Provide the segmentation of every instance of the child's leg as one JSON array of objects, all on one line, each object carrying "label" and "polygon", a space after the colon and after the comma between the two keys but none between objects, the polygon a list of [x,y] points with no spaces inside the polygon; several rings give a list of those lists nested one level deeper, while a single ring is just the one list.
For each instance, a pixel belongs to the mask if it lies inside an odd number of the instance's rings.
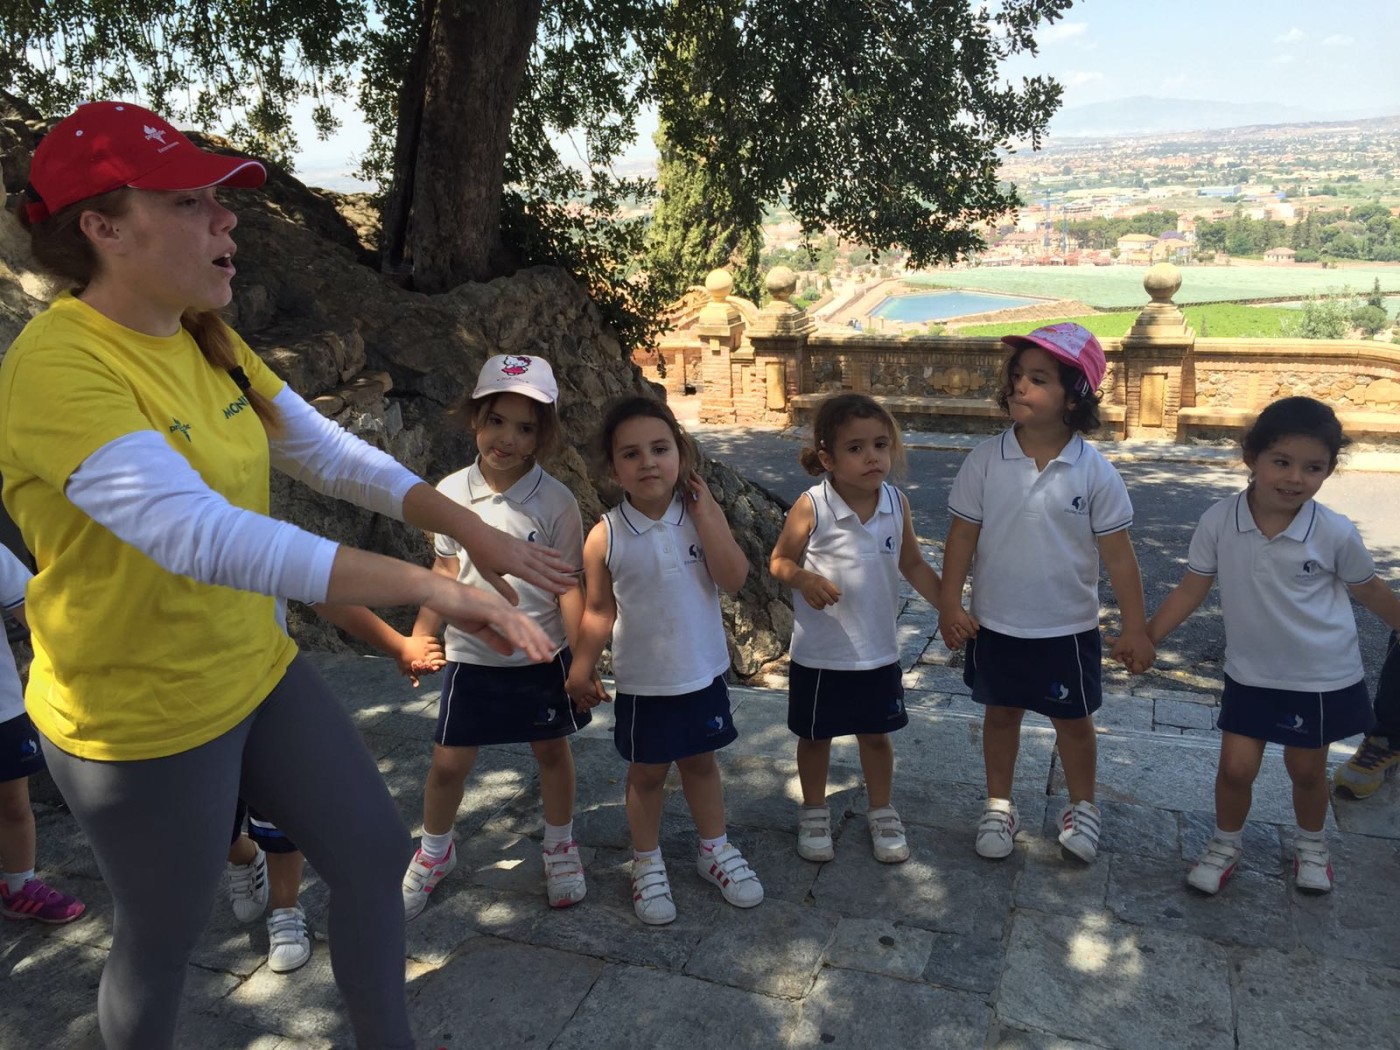
[{"label": "child's leg", "polygon": [[572,821],[575,796],[575,768],[571,750],[567,738],[559,738],[532,742],[531,747],[539,767],[540,788],[546,824],[557,826],[568,825]]},{"label": "child's leg", "polygon": [[670,767],[669,763],[633,763],[629,764],[626,786],[626,809],[633,848],[636,853],[649,853],[659,849],[659,839],[665,780]]},{"label": "child's leg", "polygon": [[1097,745],[1095,728],[1092,716],[1075,719],[1052,719],[1061,763],[1063,768],[1071,805],[1081,801],[1093,802],[1095,798]]},{"label": "child's leg", "polygon": [[815,808],[825,807],[831,744],[831,739],[811,740],[798,737],[796,757],[804,807]]},{"label": "child's leg", "polygon": [[1242,830],[1252,803],[1252,787],[1261,766],[1265,745],[1264,741],[1229,732],[1222,732],[1220,756],[1215,788],[1216,822],[1221,831],[1234,832]]},{"label": "child's leg", "polygon": [[984,710],[983,733],[983,746],[988,798],[1010,799],[1019,747],[1021,726],[1025,709],[988,705]]},{"label": "child's leg", "polygon": [[267,862],[269,886],[269,903],[272,910],[293,908],[298,905],[299,892],[304,870],[304,855],[299,851],[283,853],[267,853]]},{"label": "child's leg", "polygon": [[880,809],[889,806],[891,802],[894,755],[890,734],[858,734],[857,739],[861,764],[866,786],[870,810]]},{"label": "child's leg", "polygon": [[1329,802],[1328,782],[1326,772],[1327,748],[1310,748],[1284,747],[1285,766],[1292,782],[1293,803],[1298,826],[1305,831],[1320,833],[1323,829]]},{"label": "child's leg", "polygon": [[6,874],[17,875],[32,872],[36,863],[36,825],[30,802],[26,776],[0,783],[0,866]]},{"label": "child's leg", "polygon": [[706,752],[678,760],[676,764],[681,776],[683,790],[700,838],[714,840],[726,834],[726,823],[722,781],[714,752]]},{"label": "child's leg", "polygon": [[477,759],[478,747],[451,747],[435,744],[430,769],[424,786],[423,815],[423,831],[431,835],[445,835],[451,832],[464,795],[465,783]]},{"label": "child's leg", "polygon": [[247,834],[240,834],[230,846],[227,858],[228,863],[243,866],[250,864],[256,856],[258,847]]}]

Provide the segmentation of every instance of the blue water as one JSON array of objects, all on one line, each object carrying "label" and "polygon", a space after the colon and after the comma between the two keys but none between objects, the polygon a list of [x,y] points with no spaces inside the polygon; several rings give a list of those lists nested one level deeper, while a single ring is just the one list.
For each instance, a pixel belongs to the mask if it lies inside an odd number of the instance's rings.
[{"label": "blue water", "polygon": [[877,306],[870,315],[897,321],[916,322],[945,319],[1030,305],[1043,300],[1023,297],[950,290],[944,291],[891,296]]}]

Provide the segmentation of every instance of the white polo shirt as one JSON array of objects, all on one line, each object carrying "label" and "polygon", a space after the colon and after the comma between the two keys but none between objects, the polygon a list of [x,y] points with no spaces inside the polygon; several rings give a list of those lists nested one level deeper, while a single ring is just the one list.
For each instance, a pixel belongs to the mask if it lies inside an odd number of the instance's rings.
[{"label": "white polo shirt", "polygon": [[1346,587],[1367,582],[1375,575],[1374,563],[1351,520],[1311,500],[1302,506],[1288,527],[1272,539],[1264,538],[1252,516],[1245,491],[1217,502],[1202,515],[1189,546],[1188,569],[1202,576],[1217,576],[1226,637],[1225,672],[1238,683],[1257,687],[1324,692],[1348,687],[1365,677],[1356,626]]},{"label": "white polo shirt", "polygon": [[[4,545],[0,545],[0,602],[7,614],[24,605],[27,585],[32,575],[19,559]],[[8,644],[0,643],[0,710],[0,722],[8,721],[24,713],[25,708],[21,683],[13,652]]]},{"label": "white polo shirt", "polygon": [[790,651],[792,659],[808,667],[839,670],[863,670],[887,666],[900,658],[894,628],[899,609],[898,579],[904,518],[902,497],[892,485],[883,484],[875,513],[864,523],[833,488],[827,479],[802,494],[811,502],[815,520],[802,560],[802,567],[827,578],[841,590],[841,599],[822,610],[812,609],[796,590],[793,595],[794,627]]},{"label": "white polo shirt", "polygon": [[[495,493],[484,479],[477,462],[450,475],[437,485],[438,491],[472,510],[487,524],[517,538],[557,549],[570,565],[582,565],[582,523],[577,501],[568,488],[536,465],[504,493]],[[513,576],[509,581],[519,595],[519,609],[531,616],[554,644],[556,653],[568,644],[556,595]],[[497,667],[521,666],[532,662],[519,650],[508,657],[496,652],[482,641],[449,625],[445,632],[445,652],[450,661]],[[444,558],[459,558],[459,582],[490,589],[490,585],[472,564],[465,551],[450,537],[439,534],[435,539],[435,553]]]},{"label": "white polo shirt", "polygon": [[613,667],[617,692],[641,695],[674,696],[699,690],[727,671],[730,663],[717,587],[709,573],[697,531],[683,501],[677,496],[660,520],[653,520],[625,501],[602,518],[608,531],[607,566],[612,576],[617,615],[612,641]]},{"label": "white polo shirt", "polygon": [[1074,435],[1059,455],[1042,470],[1023,452],[1012,428],[978,445],[962,464],[949,495],[949,509],[954,515],[980,526],[972,573],[972,614],[979,623],[1001,633],[1024,638],[1054,637],[1093,629],[1099,625],[1099,565],[1098,538],[1130,527],[1134,512],[1124,484],[1116,469],[1080,435]]}]

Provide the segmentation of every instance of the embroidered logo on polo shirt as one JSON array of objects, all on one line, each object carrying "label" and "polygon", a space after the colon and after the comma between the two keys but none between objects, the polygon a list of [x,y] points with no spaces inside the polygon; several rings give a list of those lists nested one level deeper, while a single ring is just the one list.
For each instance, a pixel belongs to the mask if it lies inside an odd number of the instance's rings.
[{"label": "embroidered logo on polo shirt", "polygon": [[1077,515],[1087,515],[1089,512],[1089,504],[1087,498],[1083,496],[1075,496],[1071,501],[1069,506],[1065,508],[1066,512]]},{"label": "embroidered logo on polo shirt", "polygon": [[191,425],[186,423],[182,423],[178,418],[172,417],[172,424],[168,427],[168,432],[173,434],[178,433],[185,437],[186,441],[192,443],[192,439],[190,436]]},{"label": "embroidered logo on polo shirt", "polygon": [[537,541],[538,534],[536,530],[531,530],[527,537],[527,542],[532,543],[536,543]]},{"label": "embroidered logo on polo shirt", "polygon": [[704,553],[703,548],[696,544],[692,543],[688,548],[685,563],[688,564],[704,561]]},{"label": "embroidered logo on polo shirt", "polygon": [[1321,567],[1317,561],[1310,559],[1303,561],[1300,571],[1293,578],[1303,580],[1308,579],[1314,576],[1321,571]]},{"label": "embroidered logo on polo shirt", "polygon": [[888,553],[893,553],[894,549],[893,536],[886,536],[884,542],[884,550]]}]

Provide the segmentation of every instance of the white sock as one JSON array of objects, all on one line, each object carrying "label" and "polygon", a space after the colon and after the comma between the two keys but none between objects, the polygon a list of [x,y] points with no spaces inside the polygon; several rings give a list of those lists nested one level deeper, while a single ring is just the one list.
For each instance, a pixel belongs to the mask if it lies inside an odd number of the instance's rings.
[{"label": "white sock", "polygon": [[453,832],[450,828],[447,832],[440,834],[434,834],[427,832],[425,827],[421,839],[421,849],[425,856],[434,860],[444,859],[450,851],[453,840]]},{"label": "white sock", "polygon": [[1320,844],[1325,842],[1325,830],[1309,831],[1304,829],[1300,826],[1295,829],[1295,836],[1297,840],[1304,841],[1312,841]]},{"label": "white sock", "polygon": [[569,841],[573,838],[572,830],[573,822],[569,821],[565,824],[557,826],[545,822],[545,831],[543,839],[543,848],[548,850],[556,846]]},{"label": "white sock", "polygon": [[19,892],[29,880],[35,878],[35,870],[32,868],[24,872],[13,873],[7,872],[2,873],[5,881],[8,892],[13,893]]},{"label": "white sock", "polygon": [[661,859],[661,848],[659,847],[649,851],[640,851],[634,850],[633,853],[634,860],[638,860]]},{"label": "white sock", "polygon": [[1236,847],[1242,847],[1243,836],[1244,832],[1243,829],[1232,832],[1228,832],[1223,830],[1217,826],[1214,833],[1214,837],[1223,842]]},{"label": "white sock", "polygon": [[727,831],[716,838],[711,839],[701,838],[700,843],[702,851],[709,852],[715,852],[721,849],[727,842]]}]

